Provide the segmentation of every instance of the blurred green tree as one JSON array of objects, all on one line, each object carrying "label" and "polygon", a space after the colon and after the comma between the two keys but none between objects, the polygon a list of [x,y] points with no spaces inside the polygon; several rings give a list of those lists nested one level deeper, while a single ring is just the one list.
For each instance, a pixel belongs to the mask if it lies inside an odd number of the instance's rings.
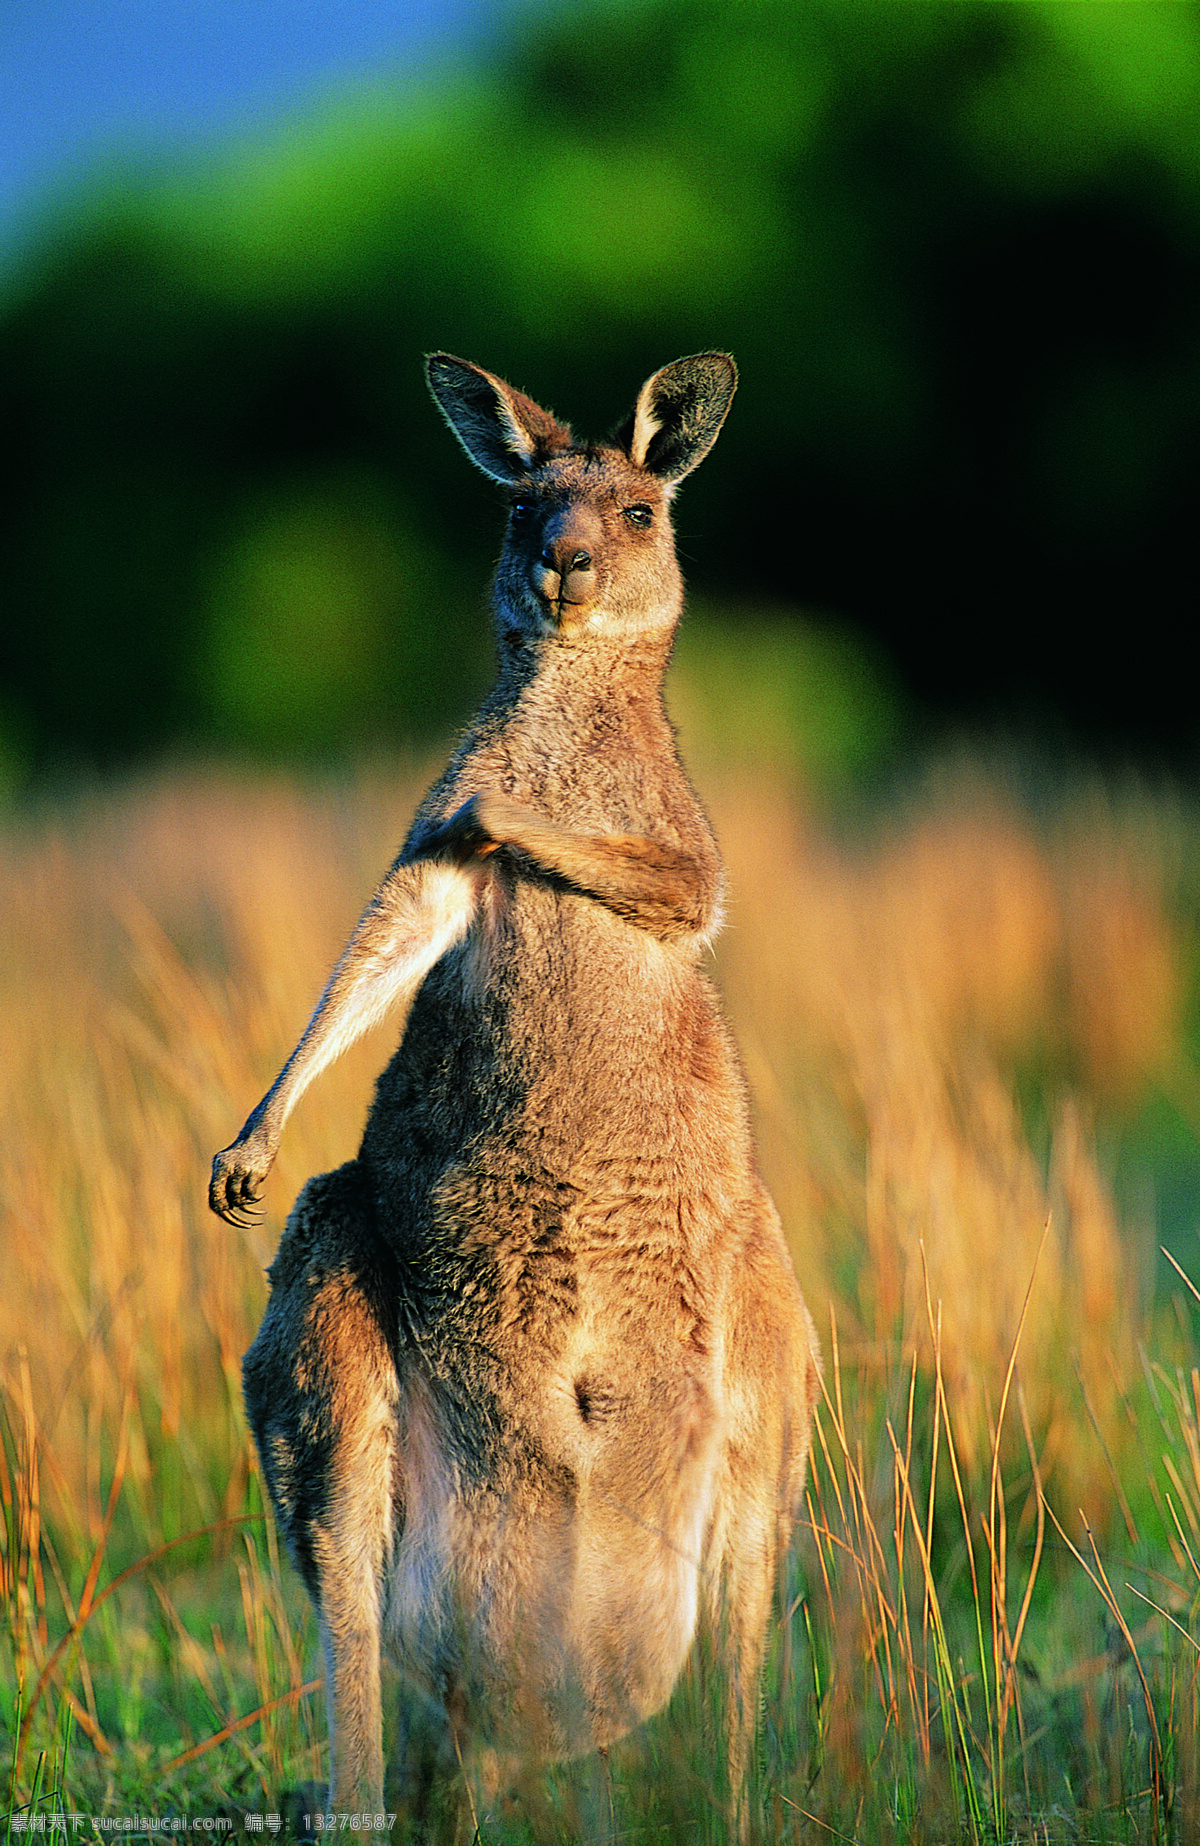
[{"label": "blurred green tree", "polygon": [[208,161],[103,177],[7,283],[0,306],[0,388],[14,469],[5,507],[0,723],[34,769],[210,742],[302,756],[445,728],[486,674],[483,582],[493,538],[485,494],[440,432],[420,385],[420,351],[447,346],[504,372],[595,435],[615,422],[642,376],[676,353],[715,345],[737,353],[744,383],[719,456],[680,501],[681,547],[691,581],[743,605],[836,614],[872,632],[928,706],[977,714],[1033,708],[1121,744],[1191,749],[1191,698],[1168,658],[1190,560],[1200,389],[1200,9],[1194,0],[878,0],[596,0],[530,12],[483,71],[363,86],[316,114],[232,144]]}]

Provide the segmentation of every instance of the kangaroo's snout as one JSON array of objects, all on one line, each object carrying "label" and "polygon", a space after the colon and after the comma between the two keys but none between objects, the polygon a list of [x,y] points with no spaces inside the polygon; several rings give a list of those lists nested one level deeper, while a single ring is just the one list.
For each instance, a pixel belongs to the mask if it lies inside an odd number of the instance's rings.
[{"label": "kangaroo's snout", "polygon": [[604,539],[601,522],[587,509],[577,505],[554,510],[545,520],[540,535],[540,547],[531,567],[531,583],[536,595],[545,602],[554,605],[560,615],[564,608],[587,606],[596,600],[600,587],[599,565]]}]

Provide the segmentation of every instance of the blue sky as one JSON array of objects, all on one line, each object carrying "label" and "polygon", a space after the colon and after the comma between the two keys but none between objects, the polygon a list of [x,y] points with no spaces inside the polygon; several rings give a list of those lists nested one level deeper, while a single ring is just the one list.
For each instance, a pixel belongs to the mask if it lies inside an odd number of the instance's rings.
[{"label": "blue sky", "polygon": [[0,247],[12,245],[47,206],[98,160],[201,145],[229,131],[243,130],[363,74],[420,67],[469,42],[475,26],[498,10],[495,0],[0,0]]}]

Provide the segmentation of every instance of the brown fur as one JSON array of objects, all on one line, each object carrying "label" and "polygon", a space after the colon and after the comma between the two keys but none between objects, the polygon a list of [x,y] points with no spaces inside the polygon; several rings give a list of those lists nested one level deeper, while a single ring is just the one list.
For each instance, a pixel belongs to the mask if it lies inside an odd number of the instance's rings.
[{"label": "brown fur", "polygon": [[233,1222],[253,1204],[294,1100],[330,1058],[390,1005],[411,1006],[400,1047],[381,1078],[356,1161],[305,1186],[283,1236],[264,1324],[244,1364],[247,1405],[277,1515],[319,1613],[327,1661],[334,1808],[359,1812],[382,1807],[380,1655],[396,1659],[413,1694],[405,1732],[411,1790],[422,1737],[443,1768],[471,1752],[497,1773],[520,1757],[563,1758],[606,1745],[666,1702],[701,1625],[725,1643],[731,1687],[730,1771],[737,1790],[754,1732],[758,1675],[777,1565],[801,1492],[817,1378],[816,1346],[775,1213],[756,1170],[743,1077],[699,959],[720,918],[721,870],[714,839],[680,765],[661,689],[682,595],[668,512],[673,488],[715,441],[736,383],[731,360],[707,353],[654,374],[613,446],[591,447],[498,378],[443,354],[429,360],[430,388],[471,459],[508,488],[515,506],[495,582],[500,674],[354,934],[296,1051],[233,1145],[215,1158],[210,1202]]}]

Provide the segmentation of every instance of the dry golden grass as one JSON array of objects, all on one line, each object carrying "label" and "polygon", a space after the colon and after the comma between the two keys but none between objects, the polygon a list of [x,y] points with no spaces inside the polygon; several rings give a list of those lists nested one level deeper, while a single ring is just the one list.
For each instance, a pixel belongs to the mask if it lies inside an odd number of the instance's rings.
[{"label": "dry golden grass", "polygon": [[[762,1157],[827,1346],[829,1391],[791,1625],[781,1629],[772,1838],[817,1810],[858,1838],[885,1837],[845,1790],[888,1747],[959,1793],[964,1827],[996,1826],[1017,1726],[1026,1783],[1031,1760],[1016,1662],[1040,1603],[1039,1565],[1055,1509],[1092,1565],[1079,1507],[1100,1545],[1146,1543],[1146,1506],[1161,1516],[1163,1577],[1138,1619],[1187,1629],[1200,1553],[1200,1392],[1172,1354],[1149,1352],[1152,1243],[1146,1227],[1121,1222],[1093,1144],[1091,1118],[1180,1083],[1186,966],[1177,919],[1179,827],[1150,811],[1078,801],[1038,824],[996,783],[962,772],[840,838],[775,777],[715,775],[705,787],[730,868],[732,902],[718,969],[757,1103]],[[333,957],[407,825],[422,779],[379,769],[339,786],[178,772],[13,819],[0,839],[0,1197],[7,1263],[0,1309],[6,1704],[23,1687],[25,1775],[68,1708],[76,1715],[75,1774],[99,1802],[144,1786],[269,1805],[286,1779],[318,1775],[322,1723],[304,1607],[265,1525],[240,1405],[240,1360],[265,1303],[264,1266],[302,1180],[350,1155],[393,1027],[321,1081],[290,1123],[262,1225],[238,1234],[207,1214],[206,1171],[293,1044]],[[976,1659],[962,1667],[946,1613],[947,1571],[981,1635]],[[1173,1476],[1157,1474],[1139,1411],[1149,1389]],[[1074,1566],[1074,1591],[1105,1616],[1105,1594]],[[1060,1662],[1059,1689],[1090,1684],[1078,1659]],[[1096,1701],[1124,1681],[1099,1662]],[[1057,1698],[1043,1649],[1037,1698]],[[904,1839],[903,1800],[887,1811]]]},{"label": "dry golden grass", "polygon": [[[759,1103],[764,1160],[793,1234],[797,1263],[815,1300],[832,1299],[847,1342],[931,1353],[925,1290],[943,1307],[941,1360],[948,1397],[968,1463],[990,1451],[990,1418],[1036,1260],[1039,1274],[1023,1331],[1021,1366],[1030,1413],[1047,1446],[1042,1465],[1087,1499],[1094,1489],[1092,1442],[1080,1443],[1080,1385],[1106,1425],[1135,1360],[1150,1288],[1144,1227],[1120,1226],[1085,1125],[1096,1104],[1168,1078],[1179,1057],[1183,975],[1161,856],[1140,841],[1135,851],[1115,817],[1088,811],[1043,836],[994,790],[961,781],[849,848],[802,826],[781,792],[721,790],[714,804],[736,894],[722,954],[724,982]],[[1062,1075],[1043,1100],[1052,1115],[1050,1157],[1036,1151],[1015,1099],[1014,1071],[1049,1060]]]}]

